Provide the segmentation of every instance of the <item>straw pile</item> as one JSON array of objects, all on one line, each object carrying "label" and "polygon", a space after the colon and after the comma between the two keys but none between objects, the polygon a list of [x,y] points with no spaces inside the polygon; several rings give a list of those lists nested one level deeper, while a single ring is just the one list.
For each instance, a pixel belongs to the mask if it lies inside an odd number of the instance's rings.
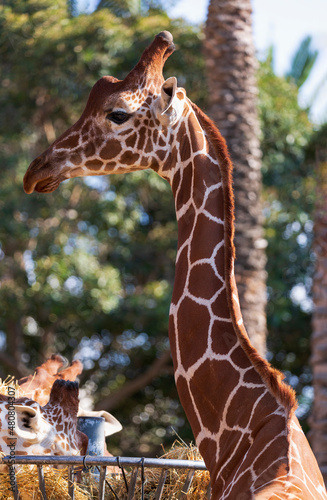
[{"label": "straw pile", "polygon": [[9,387],[14,389],[15,393],[15,398],[23,397],[25,396],[24,392],[20,387],[14,377],[10,376],[9,376],[4,380],[3,381],[0,377],[0,394],[3,395],[8,396],[8,389]]},{"label": "straw pile", "polygon": [[[21,500],[43,500],[39,487],[37,466],[31,465],[16,466],[16,480]],[[45,487],[48,500],[72,500],[68,493],[68,485],[67,468],[63,469],[56,469],[50,466],[43,466]],[[9,474],[5,473],[0,473],[0,496],[1,500],[14,499],[14,497],[9,480]],[[91,498],[88,491],[86,491],[81,487],[75,483],[74,491],[76,500],[88,500]]]},{"label": "straw pile", "polygon": [[[67,469],[59,469],[49,466],[43,466],[45,485],[48,500],[70,500],[68,493],[68,486]],[[16,468],[16,477],[17,485],[22,500],[43,500],[38,484],[38,474],[36,466],[24,465]],[[162,500],[177,500],[180,496],[188,471],[179,469],[169,469],[162,496]],[[191,486],[187,494],[182,497],[190,500],[206,500],[210,478],[208,471],[195,471]],[[92,473],[84,473],[82,477],[82,484],[74,484],[75,500],[89,500],[98,498],[98,484]],[[175,442],[171,450],[159,458],[187,460],[203,460],[196,446],[188,446],[179,442]],[[108,482],[120,500],[126,500],[127,496],[125,482],[122,474],[107,474],[107,480],[105,500],[113,500],[117,499],[108,486]],[[145,476],[144,495],[147,500],[154,500],[162,469],[154,468],[145,468]],[[0,472],[0,500],[14,499],[9,480],[9,474]],[[134,499],[141,499],[141,479],[139,470]],[[132,471],[126,471],[127,484],[130,482]]]},{"label": "straw pile", "polygon": [[[163,492],[162,499],[168,500],[174,500],[179,498],[184,484],[187,477],[188,471],[181,469],[169,469]],[[207,491],[210,479],[209,471],[195,471],[191,486],[187,494],[183,495],[184,499],[203,500],[207,499]],[[170,450],[159,458],[186,460],[203,460],[199,452],[197,447],[176,441]],[[161,469],[155,468],[145,468],[145,476],[144,495],[147,500],[154,499],[161,473]],[[123,477],[115,475],[108,479],[110,484],[118,496],[120,500],[125,500],[127,497],[125,483]],[[135,499],[141,498],[141,479],[139,470],[135,491]],[[115,498],[108,488],[108,495],[106,499],[110,500]],[[126,474],[128,484],[130,480],[131,472]]]}]

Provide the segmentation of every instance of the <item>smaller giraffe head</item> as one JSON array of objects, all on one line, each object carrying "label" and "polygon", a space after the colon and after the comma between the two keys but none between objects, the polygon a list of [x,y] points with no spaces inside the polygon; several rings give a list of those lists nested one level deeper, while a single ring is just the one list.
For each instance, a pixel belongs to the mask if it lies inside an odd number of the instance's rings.
[{"label": "smaller giraffe head", "polygon": [[[36,368],[34,374],[22,378],[18,380],[19,392],[38,403],[41,406],[45,406],[49,401],[53,386],[55,381],[60,379],[70,381],[75,381],[76,377],[82,373],[83,365],[80,361],[75,360],[68,366],[63,369],[64,364],[67,364],[67,360],[58,354],[54,354],[43,363],[43,364]],[[77,416],[94,417],[103,417],[105,420],[105,436],[111,435],[122,430],[122,426],[116,418],[108,412],[102,410],[98,411],[86,410],[79,406]]]},{"label": "smaller giraffe head", "polygon": [[24,188],[27,193],[35,191],[46,193],[54,191],[61,182],[71,177],[120,173],[143,169],[152,168],[161,174],[164,163],[168,161],[171,142],[169,135],[170,130],[183,114],[185,95],[181,88],[177,93],[177,80],[173,77],[165,81],[162,74],[165,61],[174,50],[172,35],[166,31],[158,34],[150,46],[144,51],[139,62],[122,82],[111,76],[101,78],[92,89],[85,109],[79,120],[63,134],[42,154],[31,163],[24,177]]},{"label": "smaller giraffe head", "polygon": [[88,437],[77,429],[77,416],[79,403],[78,398],[78,383],[59,379],[55,381],[52,388],[48,404],[43,407],[33,400],[25,397],[15,399],[9,396],[0,395],[0,450],[8,456],[12,450],[16,455],[70,455],[85,454],[88,442]]}]

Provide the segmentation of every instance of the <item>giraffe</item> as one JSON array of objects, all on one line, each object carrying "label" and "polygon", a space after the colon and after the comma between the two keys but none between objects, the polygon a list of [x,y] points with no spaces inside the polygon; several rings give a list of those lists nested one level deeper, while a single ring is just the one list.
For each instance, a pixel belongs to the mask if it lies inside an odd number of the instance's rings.
[{"label": "giraffe", "polygon": [[[79,360],[75,360],[68,366],[63,369],[61,369],[67,360],[58,354],[53,354],[40,366],[35,369],[35,373],[31,375],[22,378],[17,381],[18,387],[16,385],[16,396],[20,396],[27,397],[37,403],[41,406],[45,406],[49,401],[55,380],[62,380],[75,382],[77,376],[81,374],[83,370],[83,365]],[[122,430],[122,425],[113,415],[106,411],[102,410],[97,411],[89,410],[85,410],[78,402],[78,408],[77,417],[102,417],[104,420],[104,436],[105,438],[113,434]],[[103,455],[111,457],[114,456],[108,450],[104,439],[104,444]],[[111,473],[120,473],[119,467],[108,467],[107,471]],[[84,445],[83,450],[83,454],[87,454],[87,449]],[[49,416],[44,417],[49,421]],[[77,478],[80,480],[80,473]],[[71,452],[75,452],[74,447]],[[34,449],[32,454],[36,454]]]},{"label": "giraffe", "polygon": [[56,379],[75,381],[77,376],[81,374],[83,369],[82,363],[76,359],[70,365],[59,372],[66,360],[61,356],[57,354],[54,354],[41,365],[35,369],[35,373],[22,378],[17,381],[18,383],[20,392],[25,396],[36,401],[41,406],[46,405],[49,401],[51,390]]},{"label": "giraffe", "polygon": [[24,192],[48,193],[55,190],[62,181],[71,177],[123,173],[150,168],[168,181],[174,194],[178,231],[175,281],[169,317],[169,335],[174,366],[175,379],[180,399],[192,428],[198,446],[210,473],[213,499],[245,500],[250,499],[327,499],[327,495],[317,463],[295,415],[296,403],[294,392],[284,383],[282,374],[270,366],[251,345],[243,323],[234,276],[233,214],[232,167],[225,142],[213,122],[187,98],[185,90],[177,86],[175,76],[164,80],[162,74],[164,63],[174,50],[172,35],[166,31],[158,34],[152,43],[143,53],[138,63],[122,81],[110,76],[101,78],[92,89],[84,111],[78,121],[64,133],[42,154],[31,163],[24,177]]},{"label": "giraffe", "polygon": [[[19,394],[27,397],[35,401],[41,406],[45,406],[49,401],[51,392],[53,385],[56,380],[62,380],[75,381],[77,376],[81,374],[83,370],[83,365],[79,360],[75,360],[68,366],[60,371],[66,361],[63,357],[57,354],[54,354],[49,358],[40,366],[36,368],[34,374],[22,378],[18,380]],[[105,419],[104,426],[105,435],[106,437],[122,430],[122,425],[114,416],[103,410],[95,411],[83,409],[79,404],[77,417],[81,416],[90,417],[102,417]]]},{"label": "giraffe", "polygon": [[[0,451],[8,456],[23,455],[71,455],[86,454],[88,439],[86,435],[77,429],[78,395],[78,383],[59,379],[53,383],[48,403],[44,406],[29,398],[25,397],[15,398],[9,391],[9,395],[0,395]],[[1,464],[0,471],[5,472],[7,466]]]}]

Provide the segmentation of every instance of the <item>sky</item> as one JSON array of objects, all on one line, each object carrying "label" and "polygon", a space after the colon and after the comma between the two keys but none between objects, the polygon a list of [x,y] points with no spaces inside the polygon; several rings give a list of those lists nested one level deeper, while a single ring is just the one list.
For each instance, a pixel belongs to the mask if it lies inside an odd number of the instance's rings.
[{"label": "sky", "polygon": [[[313,39],[313,47],[319,50],[319,55],[310,77],[301,91],[300,99],[301,105],[306,105],[315,96],[312,111],[312,119],[319,124],[327,120],[327,0],[252,0],[253,16],[253,28],[254,40],[259,58],[271,44],[275,47],[275,71],[280,75],[284,74],[290,66],[292,56],[305,36],[311,35]],[[171,17],[183,17],[192,23],[205,22],[209,0],[176,0],[175,7],[171,9],[169,13]],[[325,85],[317,92],[318,87],[324,81]]]}]

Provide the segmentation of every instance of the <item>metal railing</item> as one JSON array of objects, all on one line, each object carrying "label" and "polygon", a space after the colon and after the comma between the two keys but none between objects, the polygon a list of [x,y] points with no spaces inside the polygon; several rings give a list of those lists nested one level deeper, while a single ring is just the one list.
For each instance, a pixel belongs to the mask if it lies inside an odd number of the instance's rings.
[{"label": "metal railing", "polygon": [[[169,469],[183,469],[188,471],[185,482],[181,489],[179,497],[181,499],[186,498],[186,494],[190,489],[194,475],[196,470],[207,470],[203,461],[168,459],[117,457],[81,456],[15,456],[15,465],[36,465],[38,470],[39,489],[44,500],[48,500],[46,492],[43,467],[45,465],[59,465],[68,467],[68,492],[71,499],[74,500],[74,467],[88,469],[95,466],[99,471],[99,487],[98,500],[105,500],[105,488],[107,484],[112,494],[116,500],[121,500],[112,487],[106,477],[107,471],[106,467],[120,467],[125,482],[126,492],[123,499],[132,500],[135,498],[135,490],[138,476],[140,473],[141,485],[141,494],[140,498],[144,500],[145,468],[158,468],[162,470],[155,493],[154,500],[161,500]],[[12,463],[12,457],[5,456],[1,460],[3,464],[10,466]],[[128,483],[124,469],[124,467],[132,467],[132,472]],[[13,490],[14,500],[20,500],[20,495],[15,481],[16,486]],[[207,492],[207,498],[210,499],[210,485]],[[10,469],[14,472],[14,467]]]}]

